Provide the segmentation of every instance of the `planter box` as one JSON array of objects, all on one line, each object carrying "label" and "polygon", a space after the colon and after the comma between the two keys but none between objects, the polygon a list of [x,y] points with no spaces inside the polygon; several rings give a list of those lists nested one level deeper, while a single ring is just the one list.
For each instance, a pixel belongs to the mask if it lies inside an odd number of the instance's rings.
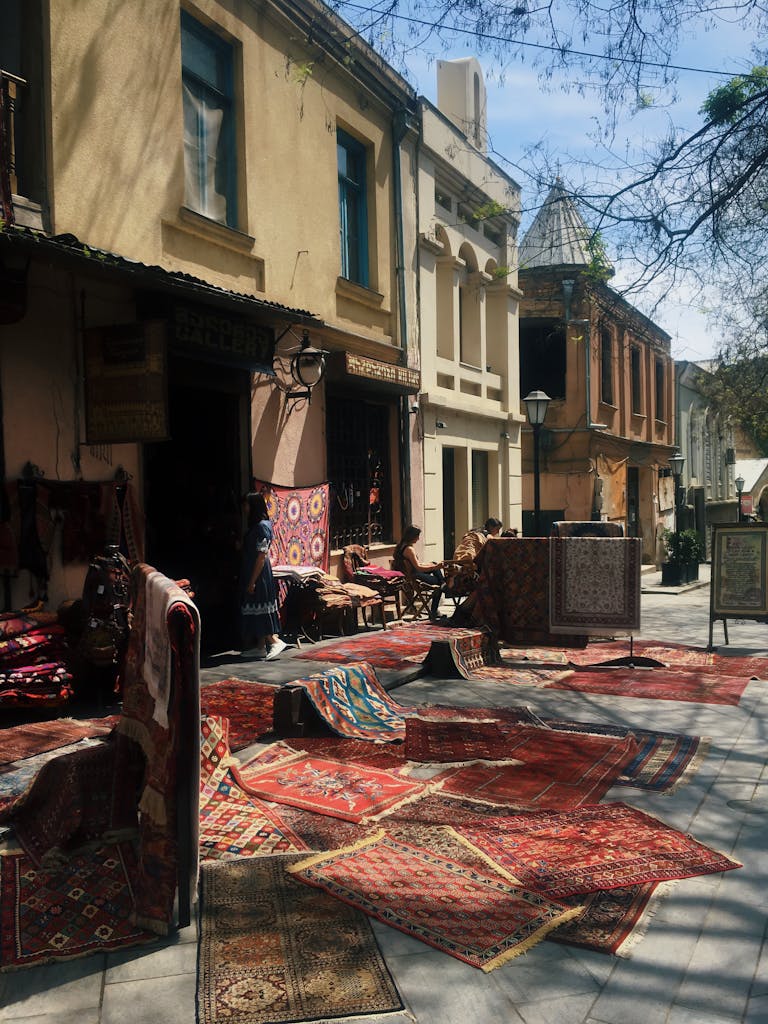
[{"label": "planter box", "polygon": [[661,565],[662,576],[661,583],[664,586],[678,586],[697,581],[699,577],[699,562],[686,562],[682,563],[666,562]]}]

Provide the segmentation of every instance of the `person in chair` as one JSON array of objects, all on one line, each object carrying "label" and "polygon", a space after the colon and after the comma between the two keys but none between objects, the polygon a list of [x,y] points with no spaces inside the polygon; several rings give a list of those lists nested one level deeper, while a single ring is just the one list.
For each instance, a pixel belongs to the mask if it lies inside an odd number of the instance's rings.
[{"label": "person in chair", "polygon": [[438,619],[438,608],[444,591],[445,581],[442,570],[443,563],[434,562],[422,563],[419,559],[415,549],[415,545],[421,535],[421,529],[413,525],[409,525],[405,530],[401,539],[394,551],[392,562],[393,568],[404,573],[408,577],[414,578],[435,586],[430,605],[430,619]]}]

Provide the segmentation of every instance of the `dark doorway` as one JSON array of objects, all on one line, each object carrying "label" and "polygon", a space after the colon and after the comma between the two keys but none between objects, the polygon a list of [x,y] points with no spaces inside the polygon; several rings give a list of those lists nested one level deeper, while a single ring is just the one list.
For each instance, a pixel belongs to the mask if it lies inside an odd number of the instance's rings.
[{"label": "dark doorway", "polygon": [[169,405],[170,441],[144,445],[144,481],[147,524],[147,562],[173,579],[186,578],[191,582],[201,617],[201,644],[204,655],[239,648],[237,585],[239,569],[239,546],[242,530],[241,497],[246,487],[243,454],[243,423],[249,389],[249,372],[172,358],[169,369]]},{"label": "dark doorway", "polygon": [[638,467],[627,466],[627,535],[630,537],[636,537],[640,536],[639,527],[640,527],[639,504],[639,472]]},{"label": "dark doorway", "polygon": [[452,558],[456,545],[455,504],[455,449],[443,446],[442,453],[442,477],[443,481],[442,488],[443,510],[443,558],[448,559]]}]

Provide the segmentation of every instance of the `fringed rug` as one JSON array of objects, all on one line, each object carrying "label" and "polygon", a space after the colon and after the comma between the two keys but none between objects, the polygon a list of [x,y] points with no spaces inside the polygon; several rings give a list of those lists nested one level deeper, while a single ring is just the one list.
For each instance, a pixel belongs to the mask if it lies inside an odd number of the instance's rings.
[{"label": "fringed rug", "polygon": [[131,844],[123,843],[103,847],[72,859],[62,866],[48,870],[37,869],[25,855],[11,854],[0,857],[0,970],[6,971],[111,951],[156,940],[156,935],[130,924],[129,918],[133,905],[132,877],[136,867],[136,854]]},{"label": "fringed rug", "polygon": [[105,735],[110,732],[118,720],[118,716],[109,716],[102,719],[94,719],[78,721],[70,718],[21,725],[0,730],[0,764],[7,764],[76,742],[84,738]]},{"label": "fringed rug", "polygon": [[606,794],[636,753],[638,744],[631,734],[622,738],[602,737],[571,734],[521,725],[504,728],[507,756],[524,762],[520,765],[492,767],[479,763],[449,770],[431,780],[440,784],[443,794],[524,809],[571,809],[586,803],[596,803]]},{"label": "fringed rug", "polygon": [[709,751],[710,739],[705,737],[637,729],[630,730],[601,723],[587,723],[563,719],[548,718],[541,720],[548,726],[557,731],[586,733],[608,736],[622,737],[632,733],[639,745],[638,753],[625,767],[615,784],[657,792],[672,793],[680,785],[688,781],[698,769]]},{"label": "fringed rug", "polygon": [[321,721],[337,735],[357,740],[402,741],[406,733],[402,708],[382,687],[371,664],[362,662],[335,668],[292,681],[291,686],[302,686]]},{"label": "fringed rug", "polygon": [[613,631],[636,632],[640,627],[642,541],[638,538],[551,537],[549,551],[549,625],[552,633],[605,634]]},{"label": "fringed rug", "polygon": [[352,766],[329,759],[303,757],[297,760],[275,766],[260,772],[249,774],[247,780],[247,793],[265,800],[297,807],[354,822],[382,814],[405,802],[417,799],[427,792],[429,787],[423,783],[377,769]]},{"label": "fringed rug", "polygon": [[504,735],[497,722],[466,721],[460,722],[423,720],[419,718],[408,718],[406,722],[405,756],[409,761],[429,763],[460,763],[480,760],[511,765],[523,763],[510,756]]},{"label": "fringed rug", "polygon": [[319,854],[288,868],[299,879],[436,948],[487,972],[531,948],[553,929],[578,914],[580,910],[562,906],[533,891],[522,888],[457,861],[440,856],[424,846],[403,842],[383,832],[345,849]]},{"label": "fringed rug", "polygon": [[324,661],[333,663],[368,662],[377,668],[397,669],[412,668],[424,661],[433,641],[451,639],[466,636],[476,636],[479,630],[444,626],[425,622],[397,625],[389,629],[339,640],[321,647],[315,646],[296,655],[294,660]]},{"label": "fringed rug", "polygon": [[203,716],[225,717],[229,719],[229,742],[231,750],[239,750],[254,743],[260,736],[273,732],[273,706],[276,687],[261,683],[230,678],[223,681],[203,686],[200,691],[201,711]]},{"label": "fringed rug", "polygon": [[573,668],[556,668],[530,667],[525,664],[517,664],[504,660],[496,665],[479,666],[472,671],[471,678],[485,680],[543,688],[554,685],[574,674]]},{"label": "fringed rug", "polygon": [[571,898],[585,905],[583,913],[550,934],[547,939],[563,944],[592,950],[601,953],[623,957],[628,956],[633,948],[644,936],[653,913],[661,898],[668,893],[674,882],[650,883],[613,888]]},{"label": "fringed rug", "polygon": [[702,844],[653,817],[622,803],[580,807],[567,812],[541,812],[499,820],[484,828],[471,825],[459,825],[456,832],[475,850],[487,858],[489,863],[513,882],[531,886],[555,899],[606,889],[726,871],[743,866],[739,862]]},{"label": "fringed rug", "polygon": [[546,684],[547,688],[636,698],[737,706],[749,681],[746,677],[717,675],[695,668],[675,670],[663,668],[612,668],[591,670],[582,669],[562,680]]},{"label": "fringed rug", "polygon": [[197,989],[198,1021],[202,1024],[266,1024],[390,1013],[404,1008],[365,915],[338,900],[301,884],[285,871],[286,858],[261,858],[203,864],[201,874],[201,905]]},{"label": "fringed rug", "polygon": [[485,666],[496,665],[499,660],[498,647],[487,630],[478,630],[471,633],[433,640],[423,664],[424,673],[442,679],[470,678],[473,672]]},{"label": "fringed rug", "polygon": [[[759,657],[735,656],[709,651],[702,647],[671,643],[659,644],[651,641],[635,640],[632,645],[632,656],[652,659],[670,668],[693,668],[720,675],[767,679],[768,675],[768,659]],[[575,665],[586,667],[594,666],[620,658],[630,658],[630,644],[628,640],[607,642],[592,642],[583,650],[569,651],[569,659]]]}]

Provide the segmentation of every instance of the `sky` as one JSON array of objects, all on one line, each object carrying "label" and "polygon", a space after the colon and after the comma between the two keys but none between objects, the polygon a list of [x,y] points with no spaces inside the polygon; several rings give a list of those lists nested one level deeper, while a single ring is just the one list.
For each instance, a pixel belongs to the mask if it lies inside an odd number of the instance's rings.
[{"label": "sky", "polygon": [[[584,92],[560,92],[556,78],[547,91],[540,83],[537,70],[526,60],[504,67],[501,81],[497,62],[478,53],[471,37],[460,38],[445,52],[433,41],[408,55],[406,77],[418,92],[436,103],[436,59],[477,56],[485,73],[488,107],[487,114],[490,155],[522,186],[523,234],[536,211],[539,199],[527,186],[522,168],[527,150],[543,141],[556,159],[567,187],[570,167],[575,177],[577,164],[599,160],[602,154],[598,126],[603,110],[597,91],[587,83]],[[684,71],[678,74],[678,100],[672,105],[654,105],[620,121],[612,148],[619,153],[627,152],[664,135],[671,122],[688,131],[694,131],[703,123],[698,110],[709,91],[729,80],[721,74]],[[679,287],[653,310],[652,317],[672,338],[673,358],[699,360],[712,358],[718,347],[718,336],[708,323],[703,299]],[[735,24],[722,20],[717,29],[685,39],[672,62],[689,67],[735,74],[749,70],[756,60],[751,59],[750,46],[756,41]],[[620,288],[623,280],[629,280],[630,270],[619,267],[611,286]],[[354,22],[353,11],[339,12]],[[642,309],[643,301],[633,296],[632,302]],[[613,258],[607,238],[609,258]]]}]

